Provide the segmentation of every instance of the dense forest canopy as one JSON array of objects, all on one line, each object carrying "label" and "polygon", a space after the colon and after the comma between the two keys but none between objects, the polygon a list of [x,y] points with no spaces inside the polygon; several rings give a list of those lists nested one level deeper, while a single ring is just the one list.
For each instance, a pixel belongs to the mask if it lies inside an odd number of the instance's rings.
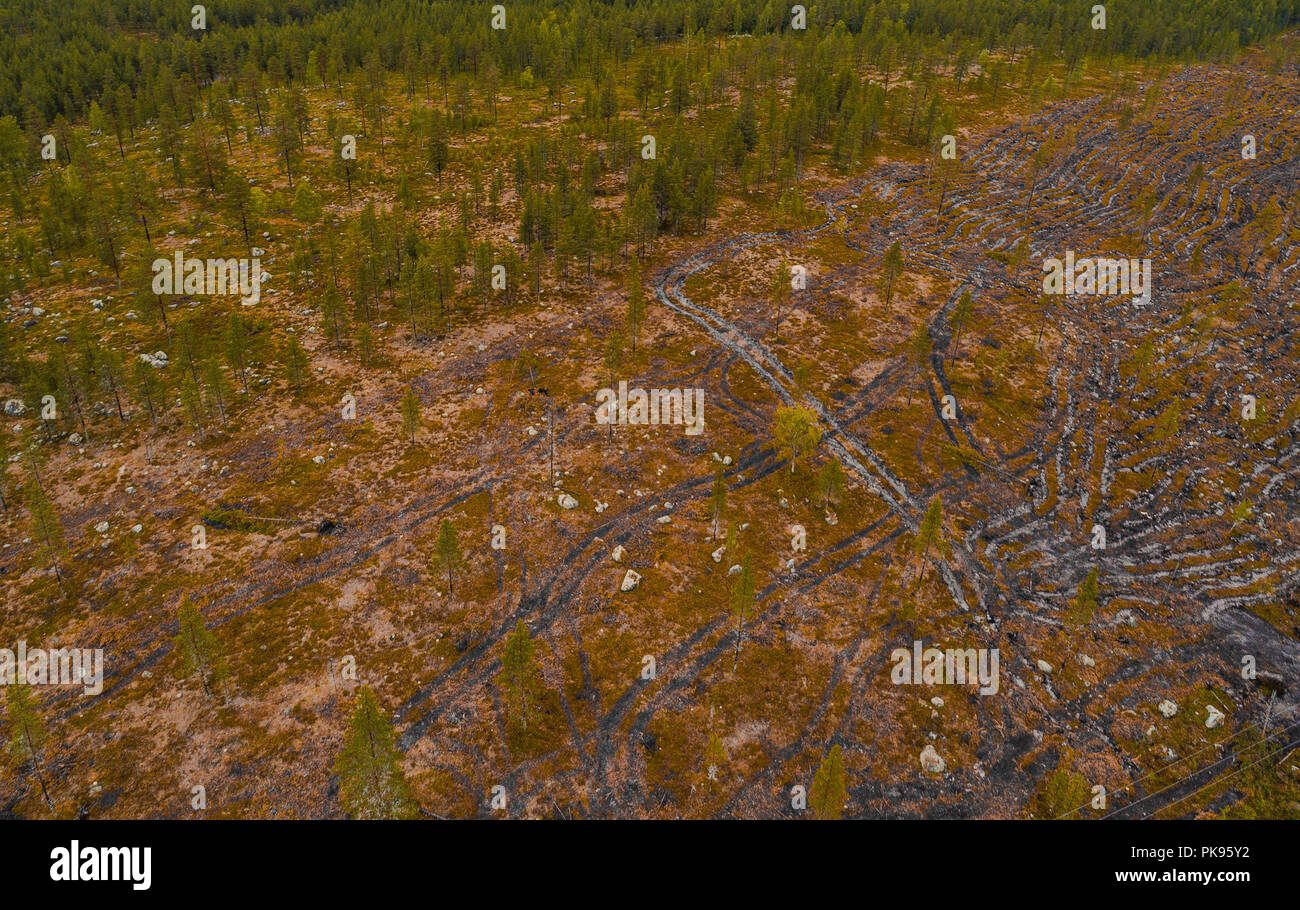
[{"label": "dense forest canopy", "polygon": [[[250,64],[276,80],[304,80],[312,71],[353,70],[374,53],[383,68],[437,74],[477,73],[490,62],[503,75],[530,69],[542,81],[599,72],[610,62],[619,63],[636,45],[692,36],[779,35],[790,30],[790,4],[784,0],[651,0],[647,2],[520,0],[506,4],[507,29],[490,27],[491,4],[402,0],[220,0],[205,5],[207,29],[191,28],[191,3],[174,0],[86,0],[56,6],[39,0],[14,0],[0,9],[0,114],[15,115],[28,130],[59,115],[72,118],[126,86],[145,116],[152,116],[157,91],[187,78],[205,83]],[[874,56],[893,51],[902,56],[933,52],[956,54],[966,47],[980,49],[1033,47],[1076,61],[1098,40],[1090,25],[1090,4],[1081,0],[818,0],[806,3],[808,33],[849,36],[859,51]],[[1107,52],[1172,59],[1222,56],[1294,25],[1300,17],[1299,0],[1114,0],[1108,3]]]}]

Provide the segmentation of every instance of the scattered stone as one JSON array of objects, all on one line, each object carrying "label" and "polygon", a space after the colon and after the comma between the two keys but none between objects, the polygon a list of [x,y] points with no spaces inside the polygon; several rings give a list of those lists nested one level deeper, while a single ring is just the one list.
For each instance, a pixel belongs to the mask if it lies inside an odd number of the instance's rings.
[{"label": "scattered stone", "polygon": [[944,700],[940,697],[936,696],[931,699],[931,704],[936,707],[943,707],[945,704]]},{"label": "scattered stone", "polygon": [[642,576],[633,569],[628,569],[619,588],[621,592],[628,592],[633,590],[638,586]]},{"label": "scattered stone", "polygon": [[1080,662],[1085,666],[1090,667],[1095,667],[1095,660],[1086,654],[1080,654],[1079,657]]},{"label": "scattered stone", "polygon": [[104,534],[108,532],[109,528],[109,522],[105,521],[101,521],[94,526],[95,533]]},{"label": "scattered stone", "polygon": [[572,495],[562,492],[557,499],[557,503],[565,510],[572,510],[577,508],[579,503]]},{"label": "scattered stone", "polygon": [[1041,672],[1049,674],[1053,672],[1053,666],[1049,663],[1039,658],[1036,662],[1038,668]]},{"label": "scattered stone", "polygon": [[711,557],[715,563],[720,563],[726,548],[724,544],[712,552]]},{"label": "scattered stone", "polygon": [[927,744],[920,754],[920,763],[923,770],[928,773],[941,774],[946,770],[946,763],[931,744]]},{"label": "scattered stone", "polygon": [[82,445],[83,439],[79,433],[75,432],[69,435],[68,440],[69,445],[76,447]]},{"label": "scattered stone", "polygon": [[621,545],[617,545],[612,552],[611,557],[615,563],[619,563],[626,552],[625,548]]},{"label": "scattered stone", "polygon": [[1163,716],[1167,718],[1171,718],[1176,715],[1179,709],[1177,703],[1168,699],[1159,702],[1158,709]]},{"label": "scattered stone", "polygon": [[1225,718],[1225,714],[1213,705],[1207,705],[1207,709],[1208,715],[1204,725],[1208,728],[1214,728],[1220,725]]},{"label": "scattered stone", "polygon": [[25,415],[28,409],[24,402],[20,399],[15,398],[6,400],[4,404],[4,413],[8,416],[21,416]]},{"label": "scattered stone", "polygon": [[137,535],[143,532],[143,524],[134,524],[131,529],[131,533]]}]

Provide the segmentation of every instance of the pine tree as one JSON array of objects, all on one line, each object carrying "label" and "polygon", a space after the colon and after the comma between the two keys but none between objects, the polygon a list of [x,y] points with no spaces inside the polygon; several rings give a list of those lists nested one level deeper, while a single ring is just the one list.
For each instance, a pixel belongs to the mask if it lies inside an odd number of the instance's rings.
[{"label": "pine tree", "polygon": [[249,393],[247,374],[250,345],[248,326],[238,310],[233,310],[230,315],[225,336],[225,355],[227,364],[239,374],[242,388],[245,395]]},{"label": "pine tree", "polygon": [[126,388],[126,377],[121,355],[111,350],[104,350],[98,356],[98,371],[101,388],[112,398],[116,412],[121,423],[125,425],[126,421],[122,405],[122,398]]},{"label": "pine tree", "polygon": [[536,385],[536,375],[540,365],[540,361],[536,354],[527,349],[522,349],[516,359],[516,369],[527,373],[530,387]]},{"label": "pine tree", "polygon": [[301,395],[305,390],[309,372],[309,362],[306,354],[297,338],[291,335],[286,344],[284,354],[284,359],[288,384],[295,395]]},{"label": "pine tree", "polygon": [[206,696],[212,695],[212,687],[224,677],[225,671],[219,648],[214,634],[207,628],[199,608],[191,602],[188,595],[183,595],[178,607],[179,633],[174,639],[175,646],[180,653],[189,675],[197,676]]},{"label": "pine tree", "polygon": [[847,796],[845,773],[842,757],[841,747],[837,744],[833,746],[818,768],[809,792],[809,807],[812,811],[814,818],[821,820],[839,820],[842,815]]},{"label": "pine tree", "polygon": [[450,520],[444,519],[441,524],[438,537],[435,544],[435,553],[439,562],[446,573],[449,589],[449,596],[452,592],[453,576],[454,569],[463,561],[455,529]]},{"label": "pine tree", "polygon": [[646,317],[646,306],[644,292],[641,282],[640,271],[639,267],[634,263],[629,270],[627,281],[627,297],[628,301],[627,318],[627,325],[632,345],[632,351],[635,355],[637,338],[641,327]]},{"label": "pine tree", "polygon": [[829,508],[832,503],[838,502],[844,491],[846,476],[838,460],[830,458],[818,473],[817,484],[818,493],[822,496],[824,508]]},{"label": "pine tree", "polygon": [[647,244],[653,243],[658,231],[659,220],[655,205],[650,193],[649,182],[644,182],[631,198],[630,203],[624,210],[628,223],[627,235],[636,240],[638,257],[644,259],[647,252]]},{"label": "pine tree", "polygon": [[527,734],[530,719],[533,714],[533,703],[541,684],[541,676],[535,655],[535,646],[526,623],[519,619],[513,632],[507,637],[499,681],[505,693],[511,719],[520,726],[523,733]]},{"label": "pine tree", "polygon": [[252,188],[244,177],[232,172],[226,176],[223,186],[221,202],[224,209],[238,218],[246,246],[249,250],[250,258],[252,248],[251,235],[257,224],[258,209],[255,203]]},{"label": "pine tree", "polygon": [[535,300],[540,300],[542,286],[541,282],[545,260],[545,254],[540,240],[535,240],[531,246],[528,255],[528,263],[532,293]]},{"label": "pine tree", "polygon": [[7,694],[6,709],[10,730],[9,753],[18,769],[28,765],[39,785],[48,808],[53,812],[54,806],[42,773],[43,747],[47,737],[31,692],[25,681],[6,687]]},{"label": "pine tree", "polygon": [[1162,442],[1178,434],[1180,427],[1180,421],[1182,406],[1180,401],[1176,400],[1166,407],[1156,419],[1152,435],[1153,441]]},{"label": "pine tree", "polygon": [[134,295],[146,313],[155,315],[164,328],[169,348],[172,343],[172,329],[167,317],[167,296],[155,293],[153,284],[155,275],[152,270],[152,263],[156,257],[147,254],[141,261],[135,273]]},{"label": "pine tree", "polygon": [[322,203],[319,196],[312,189],[308,181],[301,180],[295,192],[292,205],[292,212],[298,223],[308,228],[315,226],[320,220],[322,215]]},{"label": "pine tree", "polygon": [[342,298],[336,286],[330,284],[327,288],[321,303],[321,312],[327,337],[332,341],[336,352],[341,348],[343,340],[345,319]]},{"label": "pine tree", "polygon": [[1076,627],[1085,626],[1091,622],[1098,606],[1099,590],[1099,569],[1094,565],[1081,583],[1068,620],[1070,625]]},{"label": "pine tree", "polygon": [[932,548],[945,546],[942,535],[942,506],[940,497],[936,496],[930,503],[920,524],[914,543],[914,550],[919,571],[915,590],[919,588],[924,575],[924,561]]},{"label": "pine tree", "polygon": [[227,401],[230,396],[230,387],[217,360],[209,359],[204,362],[203,371],[204,386],[206,387],[210,404],[216,409],[219,421],[224,425],[226,421]]},{"label": "pine tree", "polygon": [[122,190],[124,204],[134,218],[140,223],[147,245],[152,245],[152,239],[149,227],[149,218],[156,210],[158,203],[158,189],[145,169],[131,161],[127,166],[124,184]]},{"label": "pine tree", "polygon": [[55,372],[57,387],[57,399],[69,402],[78,421],[83,439],[87,443],[91,440],[86,420],[86,397],[84,389],[84,377],[80,371],[73,371],[72,358],[65,353],[62,347],[57,347],[51,353],[49,361]]},{"label": "pine tree", "polygon": [[356,343],[356,349],[360,362],[363,367],[369,366],[375,355],[375,346],[373,336],[368,324],[361,322],[357,328]]},{"label": "pine tree", "polygon": [[293,172],[297,154],[301,146],[301,138],[292,114],[286,106],[282,106],[276,113],[273,131],[274,141],[276,149],[283,159],[289,184],[290,192],[294,191]]},{"label": "pine tree", "polygon": [[404,433],[409,436],[412,444],[414,444],[416,434],[421,426],[420,402],[413,390],[408,387],[405,391],[400,405],[402,428]]},{"label": "pine tree", "polygon": [[205,428],[204,413],[200,388],[197,382],[186,373],[181,379],[181,400],[184,411],[193,424],[195,429],[201,436],[205,435]]},{"label": "pine tree", "polygon": [[28,508],[32,524],[32,531],[38,545],[38,558],[45,560],[54,569],[61,592],[66,596],[67,592],[60,562],[67,552],[60,520],[56,510],[39,482],[33,481],[27,487]]},{"label": "pine tree", "polygon": [[447,167],[447,162],[450,157],[450,151],[447,147],[447,142],[442,127],[442,118],[438,116],[438,120],[434,122],[434,134],[429,136],[429,165],[438,176],[438,189],[442,189],[442,173]]},{"label": "pine tree", "polygon": [[361,687],[342,747],[333,769],[339,780],[339,800],[346,812],[354,819],[407,819],[416,817],[418,809],[399,763],[401,755],[396,747],[394,732],[373,691],[368,687]]},{"label": "pine tree", "polygon": [[733,662],[733,672],[738,666],[739,652],[744,633],[745,622],[752,616],[757,585],[754,571],[751,566],[750,555],[747,553],[742,555],[740,562],[740,570],[733,581],[730,597],[731,610],[736,619],[737,627],[735,641],[735,652]]}]

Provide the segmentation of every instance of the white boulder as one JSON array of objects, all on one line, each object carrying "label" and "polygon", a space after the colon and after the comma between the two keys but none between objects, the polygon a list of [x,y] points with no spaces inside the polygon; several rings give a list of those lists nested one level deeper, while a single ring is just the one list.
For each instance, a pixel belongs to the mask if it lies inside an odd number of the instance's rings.
[{"label": "white boulder", "polygon": [[619,588],[621,592],[628,592],[633,590],[638,586],[642,576],[634,570],[628,569]]},{"label": "white boulder", "polygon": [[927,744],[920,754],[919,758],[922,769],[927,773],[942,774],[946,769],[946,763],[931,744]]}]

